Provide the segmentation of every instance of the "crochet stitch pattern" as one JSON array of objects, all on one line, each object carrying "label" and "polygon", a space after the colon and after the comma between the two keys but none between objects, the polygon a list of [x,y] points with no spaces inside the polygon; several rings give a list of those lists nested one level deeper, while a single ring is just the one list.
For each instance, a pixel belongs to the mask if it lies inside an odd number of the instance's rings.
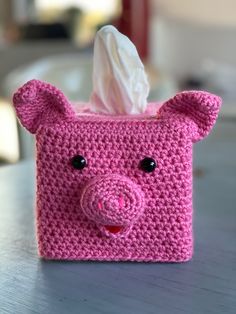
[{"label": "crochet stitch pattern", "polygon": [[[180,93],[162,105],[157,114],[153,115],[116,116],[95,114],[76,114],[72,106],[60,91],[49,84],[32,79],[15,93],[13,101],[19,119],[24,127],[36,135],[37,159],[37,204],[36,213],[39,256],[49,259],[119,261],[181,262],[189,260],[193,253],[192,214],[192,151],[193,143],[202,139],[208,134],[216,121],[221,102],[219,97],[206,92],[193,91]],[[155,160],[155,165],[145,170],[142,161]],[[72,161],[75,156],[79,156],[76,163]]]}]

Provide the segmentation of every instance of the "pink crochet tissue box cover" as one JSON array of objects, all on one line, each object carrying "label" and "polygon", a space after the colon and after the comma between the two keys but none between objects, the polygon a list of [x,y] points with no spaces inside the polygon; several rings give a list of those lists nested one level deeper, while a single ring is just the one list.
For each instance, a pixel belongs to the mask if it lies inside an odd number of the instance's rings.
[{"label": "pink crochet tissue box cover", "polygon": [[155,115],[144,114],[138,115],[117,116],[93,114],[76,114],[72,106],[61,92],[49,84],[36,80],[32,80],[19,89],[14,96],[14,105],[19,119],[24,127],[36,135],[37,157],[37,206],[36,213],[39,256],[50,259],[126,261],[146,261],[181,262],[189,260],[193,253],[192,212],[192,151],[193,143],[200,140],[208,134],[216,120],[221,102],[220,98],[207,92],[192,91],[179,93],[173,98],[164,103]]}]

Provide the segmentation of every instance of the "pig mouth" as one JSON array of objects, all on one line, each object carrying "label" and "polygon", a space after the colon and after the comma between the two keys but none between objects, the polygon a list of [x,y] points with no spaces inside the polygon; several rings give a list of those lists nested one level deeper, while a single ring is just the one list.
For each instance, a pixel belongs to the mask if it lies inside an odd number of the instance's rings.
[{"label": "pig mouth", "polygon": [[108,231],[113,234],[116,234],[123,231],[124,227],[125,226],[115,225],[105,225],[104,228]]},{"label": "pig mouth", "polygon": [[99,224],[98,226],[101,232],[105,235],[109,237],[115,238],[119,237],[123,237],[124,236],[130,231],[131,227],[132,226],[126,225],[111,225]]}]

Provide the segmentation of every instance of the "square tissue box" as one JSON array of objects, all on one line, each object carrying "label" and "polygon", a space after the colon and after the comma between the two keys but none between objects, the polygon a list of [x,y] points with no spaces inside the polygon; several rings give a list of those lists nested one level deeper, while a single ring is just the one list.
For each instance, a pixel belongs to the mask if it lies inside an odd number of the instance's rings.
[{"label": "square tissue box", "polygon": [[36,213],[39,256],[48,259],[118,261],[184,262],[190,259],[193,253],[192,210],[192,144],[206,137],[216,121],[221,101],[219,97],[203,91],[190,91],[182,92],[160,105],[147,103],[148,85],[143,66],[132,43],[112,26],[106,26],[99,31],[95,40],[94,61],[94,90],[85,111],[77,112],[61,91],[47,83],[36,80],[29,81],[14,94],[14,105],[20,122],[28,131],[36,135],[37,159],[37,200]]}]

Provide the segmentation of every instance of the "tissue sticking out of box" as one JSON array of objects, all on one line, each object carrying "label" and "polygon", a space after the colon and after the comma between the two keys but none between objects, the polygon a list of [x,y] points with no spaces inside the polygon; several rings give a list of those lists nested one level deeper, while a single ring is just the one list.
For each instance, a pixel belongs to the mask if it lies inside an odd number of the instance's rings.
[{"label": "tissue sticking out of box", "polygon": [[91,109],[93,112],[116,115],[121,114],[139,114],[145,112],[147,104],[147,99],[149,92],[149,85],[144,67],[139,57],[136,49],[132,42],[127,37],[122,34],[114,27],[109,25],[102,28],[97,32],[94,45],[93,78],[93,90],[90,101],[91,103]]}]

